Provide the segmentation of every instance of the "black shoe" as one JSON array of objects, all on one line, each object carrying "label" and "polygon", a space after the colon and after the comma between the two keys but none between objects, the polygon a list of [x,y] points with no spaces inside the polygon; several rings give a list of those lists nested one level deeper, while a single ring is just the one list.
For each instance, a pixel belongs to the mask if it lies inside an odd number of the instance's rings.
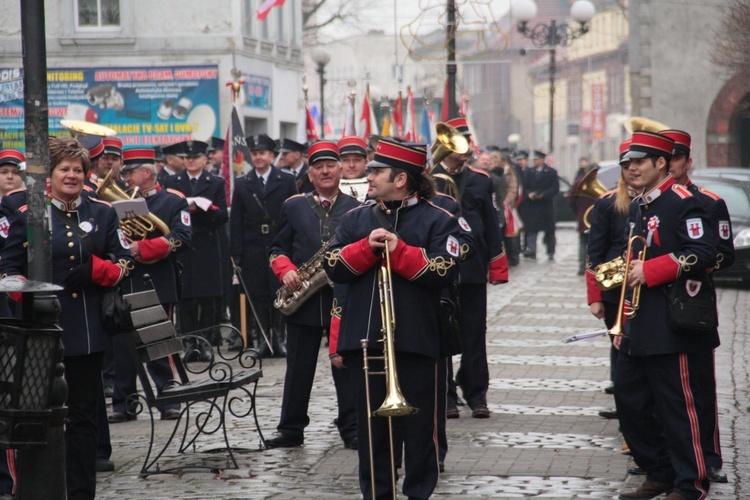
[{"label": "black shoe", "polygon": [[606,394],[613,395],[614,393],[615,388],[614,383],[611,382],[608,386],[605,387],[604,391]]},{"label": "black shoe", "polygon": [[485,419],[490,418],[490,411],[486,405],[481,404],[476,406],[472,407],[472,418]]},{"label": "black shoe", "polygon": [[603,410],[598,412],[599,416],[600,416],[606,419],[616,419],[618,418],[618,414],[616,410]]},{"label": "black shoe", "polygon": [[353,450],[357,450],[358,448],[358,439],[359,438],[355,437],[348,441],[345,441],[344,446],[347,449]]},{"label": "black shoe", "polygon": [[163,420],[175,420],[179,419],[181,413],[180,410],[173,408],[169,408],[162,412],[161,413],[160,419]]},{"label": "black shoe", "polygon": [[111,472],[115,470],[114,463],[107,458],[97,457],[96,460],[96,464],[95,468],[96,472]]},{"label": "black shoe", "polygon": [[296,438],[280,433],[278,433],[276,437],[265,441],[268,448],[289,448],[302,446],[304,442],[304,438]]},{"label": "black shoe", "polygon": [[274,353],[273,357],[278,358],[285,358],[287,353],[286,348],[284,343],[283,343],[275,337],[272,340],[273,345]]},{"label": "black shoe", "polygon": [[644,483],[635,490],[626,491],[619,495],[619,499],[624,500],[651,499],[668,491],[673,487],[672,483],[662,483],[646,479]]},{"label": "black shoe", "polygon": [[113,412],[108,418],[108,422],[111,424],[116,424],[125,422],[129,421],[133,421],[137,419],[137,415],[128,413],[117,412]]},{"label": "black shoe", "polygon": [[728,479],[726,473],[720,468],[712,467],[708,467],[706,477],[710,482],[719,483],[727,483]]},{"label": "black shoe", "polygon": [[448,403],[447,405],[446,414],[446,418],[449,419],[458,419],[460,415],[458,409],[456,405],[452,403]]},{"label": "black shoe", "polygon": [[629,475],[646,475],[646,471],[640,467],[638,466],[633,466],[628,469],[628,471],[627,471]]}]

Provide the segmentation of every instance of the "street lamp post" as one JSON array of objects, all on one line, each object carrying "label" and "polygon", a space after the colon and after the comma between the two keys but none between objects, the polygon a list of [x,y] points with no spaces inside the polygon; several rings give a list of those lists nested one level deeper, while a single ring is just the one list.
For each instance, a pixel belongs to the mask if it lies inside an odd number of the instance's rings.
[{"label": "street lamp post", "polygon": [[536,47],[549,49],[550,58],[549,65],[549,81],[550,91],[549,114],[549,140],[548,153],[552,153],[554,148],[554,92],[556,73],[556,47],[567,47],[572,41],[587,33],[589,29],[588,23],[595,13],[595,6],[588,0],[577,0],[571,5],[570,16],[578,23],[577,27],[568,25],[567,23],[557,24],[556,20],[551,20],[549,24],[539,23],[532,28],[528,28],[528,23],[536,16],[537,10],[536,3],[532,0],[515,0],[513,4],[513,15],[518,21],[517,29],[523,36],[531,40]]},{"label": "street lamp post", "polygon": [[316,47],[311,52],[311,56],[313,60],[317,65],[317,72],[319,76],[320,86],[320,116],[321,130],[320,137],[321,139],[325,138],[325,112],[324,87],[326,82],[325,77],[325,67],[330,61],[330,54],[322,47]]}]

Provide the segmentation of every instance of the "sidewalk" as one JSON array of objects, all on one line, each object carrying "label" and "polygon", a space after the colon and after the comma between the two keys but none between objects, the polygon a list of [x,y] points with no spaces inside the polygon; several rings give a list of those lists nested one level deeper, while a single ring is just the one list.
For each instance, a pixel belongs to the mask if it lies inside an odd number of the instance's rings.
[{"label": "sidewalk", "polygon": [[[613,398],[602,391],[608,382],[609,342],[605,337],[564,345],[563,337],[604,327],[587,310],[583,277],[576,276],[577,234],[569,228],[558,230],[558,253],[555,263],[523,261],[511,270],[511,284],[489,287],[488,328],[488,354],[490,366],[489,420],[473,419],[463,406],[459,420],[448,420],[449,449],[445,470],[435,491],[435,498],[614,498],[623,489],[643,480],[626,474],[633,461],[621,454],[617,422],[599,417],[597,411],[613,408]],[[322,346],[303,448],[237,452],[239,470],[226,470],[220,480],[207,473],[141,478],[137,477],[148,445],[149,422],[143,415],[136,421],[111,426],[115,472],[98,474],[98,499],[198,499],[259,498],[290,499],[359,498],[356,451],[344,449],[332,420],[336,417],[335,398],[326,348]],[[730,484],[712,484],[710,498],[750,498],[750,424],[748,386],[750,379],[750,344],[745,335],[750,328],[749,291],[724,290],[719,291],[722,344],[716,354],[722,448]],[[270,359],[263,362],[264,375],[258,390],[259,418],[266,438],[273,436],[279,416],[285,366],[284,359]],[[230,421],[230,442],[250,450],[258,449],[258,441],[250,418]],[[163,436],[171,432],[172,422],[155,422]]]}]

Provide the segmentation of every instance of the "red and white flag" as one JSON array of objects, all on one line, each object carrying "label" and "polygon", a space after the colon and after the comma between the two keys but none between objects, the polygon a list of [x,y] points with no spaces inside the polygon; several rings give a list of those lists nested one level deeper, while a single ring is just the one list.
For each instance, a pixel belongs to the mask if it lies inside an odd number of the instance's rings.
[{"label": "red and white flag", "polygon": [[347,106],[345,122],[343,128],[341,137],[354,136],[356,135],[355,118],[355,109],[354,111],[355,103],[355,97],[353,93],[347,97]]},{"label": "red and white flag", "polygon": [[306,120],[306,124],[305,128],[306,134],[306,139],[308,142],[318,140],[319,138],[316,128],[315,122],[310,111],[309,107],[305,104]]},{"label": "red and white flag", "polygon": [[285,2],[285,0],[265,0],[260,6],[257,11],[256,16],[259,21],[264,21],[267,17],[272,8],[277,7],[281,7]]},{"label": "red and white flag", "polygon": [[392,114],[392,117],[394,132],[390,135],[394,135],[402,140],[404,136],[403,117],[403,102],[402,98],[401,91],[399,91],[398,97],[395,103]]},{"label": "red and white flag", "polygon": [[373,109],[370,102],[369,91],[369,85],[366,90],[363,102],[362,112],[360,116],[360,121],[362,124],[362,137],[367,139],[372,135],[377,135],[379,132]]},{"label": "red and white flag", "polygon": [[416,127],[416,121],[414,99],[414,94],[410,87],[408,87],[406,102],[406,122],[404,128],[404,134],[403,138],[407,141],[414,142],[418,140],[418,137]]}]

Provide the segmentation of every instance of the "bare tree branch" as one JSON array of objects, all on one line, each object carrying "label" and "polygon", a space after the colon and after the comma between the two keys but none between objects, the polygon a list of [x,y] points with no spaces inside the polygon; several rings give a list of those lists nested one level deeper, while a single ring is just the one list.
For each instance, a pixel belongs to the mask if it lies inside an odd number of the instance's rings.
[{"label": "bare tree branch", "polygon": [[729,4],[724,7],[720,26],[714,30],[715,47],[711,55],[712,62],[732,73],[750,71],[750,0],[730,0]]}]

